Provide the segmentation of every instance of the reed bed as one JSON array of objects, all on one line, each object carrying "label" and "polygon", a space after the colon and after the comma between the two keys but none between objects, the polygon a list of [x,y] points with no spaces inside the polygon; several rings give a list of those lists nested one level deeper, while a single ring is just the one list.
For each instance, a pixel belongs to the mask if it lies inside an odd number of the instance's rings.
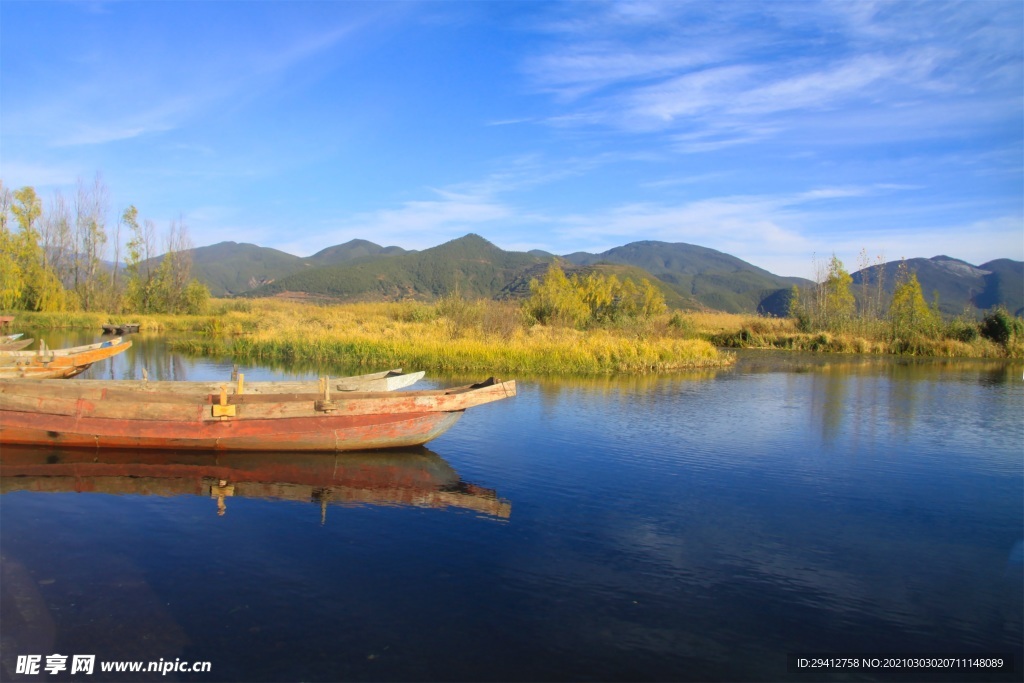
[{"label": "reed bed", "polygon": [[275,299],[247,300],[213,300],[207,315],[107,315],[100,313],[16,313],[19,329],[99,329],[103,323],[139,322],[142,332],[189,332],[170,341],[172,348],[186,353],[279,363],[334,364],[371,367],[398,366],[444,372],[516,375],[558,375],[645,374],[729,366],[736,357],[724,348],[786,349],[827,353],[890,354],[937,357],[1024,358],[1019,339],[1004,347],[981,337],[967,341],[938,337],[893,341],[886,338],[882,327],[839,333],[800,331],[794,320],[711,312],[672,312],[647,320],[628,320],[584,330],[535,324],[516,303],[457,300],[449,297],[436,303],[419,302],[322,304]]},{"label": "reed bed", "polygon": [[203,355],[223,355],[252,360],[301,362],[305,364],[328,363],[373,367],[398,366],[456,373],[468,372],[481,373],[549,375],[554,374],[648,373],[728,365],[734,361],[732,355],[718,350],[706,340],[665,338],[649,339],[623,336],[607,330],[583,331],[539,326],[518,330],[507,338],[470,331],[453,338],[444,319],[411,323],[355,315],[348,325],[336,321],[320,321],[301,333],[295,333],[295,328],[268,327],[256,333],[232,338],[214,337],[183,339],[172,342],[176,349]]},{"label": "reed bed", "polygon": [[[892,355],[946,358],[1024,358],[1024,345],[1020,339],[1014,339],[1004,346],[979,336],[964,341],[938,332],[932,335],[913,334],[901,339],[892,339],[887,325],[883,322],[861,325],[847,332],[801,332],[794,319],[766,318],[751,316],[738,316],[739,320],[719,321],[719,329],[713,332],[705,331],[705,337],[721,348],[776,349],[830,353]],[[958,324],[954,321],[946,326],[951,328]],[[722,322],[733,322],[731,326]]]}]

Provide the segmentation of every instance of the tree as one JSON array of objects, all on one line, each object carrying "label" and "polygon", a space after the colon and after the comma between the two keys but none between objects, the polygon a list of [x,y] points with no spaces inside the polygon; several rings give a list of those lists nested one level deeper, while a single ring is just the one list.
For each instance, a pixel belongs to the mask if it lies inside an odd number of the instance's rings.
[{"label": "tree", "polygon": [[828,273],[823,283],[821,308],[824,327],[835,330],[841,330],[849,324],[855,314],[855,300],[851,290],[852,278],[845,269],[841,260],[833,254],[829,262]]},{"label": "tree", "polygon": [[530,283],[531,295],[525,305],[527,312],[542,324],[560,324],[572,326],[580,326],[589,318],[590,309],[578,290],[566,276],[563,270],[556,263],[552,263],[543,282],[533,278]]},{"label": "tree", "polygon": [[937,319],[925,301],[920,284],[915,274],[910,272],[905,261],[901,261],[896,273],[895,286],[889,312],[889,318],[892,337],[897,340],[905,340],[914,335],[925,333],[935,326]]},{"label": "tree", "polygon": [[95,310],[109,303],[101,300],[101,293],[107,290],[106,284],[108,275],[101,267],[107,241],[106,227],[106,218],[108,210],[108,190],[97,172],[91,187],[87,187],[80,179],[78,185],[75,203],[75,249],[74,287],[84,310]]},{"label": "tree", "polygon": [[12,192],[0,183],[0,309],[9,310],[17,306],[20,299],[23,280],[21,270],[15,254],[15,238],[9,229],[12,199]]},{"label": "tree", "polygon": [[126,274],[124,300],[124,305],[130,310],[142,313],[149,311],[150,286],[148,272],[144,278],[142,271],[142,264],[148,251],[145,232],[138,222],[138,209],[133,205],[129,205],[123,212],[119,222],[129,229],[129,238],[126,244],[125,267]]},{"label": "tree", "polygon": [[876,256],[873,265],[866,249],[862,249],[859,255],[858,264],[861,275],[860,292],[860,319],[865,322],[871,322],[880,319],[884,304],[884,278],[885,274],[884,261],[884,256],[880,254]]},{"label": "tree", "polygon": [[67,289],[71,289],[73,285],[74,234],[71,223],[71,211],[66,198],[61,192],[56,191],[40,223],[40,233],[45,261],[61,279],[62,285]]},{"label": "tree", "polygon": [[578,275],[568,278],[557,264],[552,264],[544,281],[531,280],[531,297],[526,304],[527,312],[542,323],[554,323],[579,327],[592,323],[612,323],[631,318],[647,318],[664,313],[667,309],[663,294],[645,278],[638,283],[629,278],[621,280],[614,274],[605,276],[598,272],[592,272],[585,276]]},{"label": "tree", "polygon": [[67,301],[60,280],[46,262],[45,251],[40,243],[40,235],[37,228],[42,212],[42,204],[33,187],[26,186],[14,192],[10,208],[18,227],[18,232],[11,234],[5,221],[3,244],[3,264],[5,271],[9,268],[11,272],[5,273],[2,298],[6,306],[38,311],[57,311],[66,309]]}]

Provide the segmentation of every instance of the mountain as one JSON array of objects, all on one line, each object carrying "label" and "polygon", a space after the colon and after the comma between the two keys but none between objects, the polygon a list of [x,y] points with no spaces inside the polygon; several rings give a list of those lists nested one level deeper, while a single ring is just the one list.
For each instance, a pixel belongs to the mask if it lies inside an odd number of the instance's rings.
[{"label": "mountain", "polygon": [[[939,310],[944,316],[955,316],[961,314],[966,310],[974,314],[1001,304],[1014,315],[1024,315],[1024,262],[1007,259],[999,259],[977,266],[943,255],[928,258],[909,258],[905,262],[910,272],[916,274],[925,298],[931,304],[938,296]],[[883,278],[882,284],[888,298],[892,294],[901,261],[892,261],[879,266],[872,266],[852,274],[855,288],[865,282],[876,283],[880,272]]]},{"label": "mountain", "polygon": [[359,260],[369,260],[373,258],[391,256],[408,252],[397,246],[384,247],[363,239],[354,239],[341,245],[326,248],[306,259],[307,263],[316,266],[327,266]]},{"label": "mountain", "polygon": [[577,252],[563,256],[567,260],[578,265],[589,265],[603,262],[635,266],[643,269],[670,286],[684,299],[694,302],[695,306],[737,313],[758,311],[775,315],[785,315],[788,302],[788,292],[794,284],[805,286],[811,283],[805,279],[778,276],[735,257],[712,249],[684,243],[670,243],[654,241],[640,241],[611,249],[600,254]]},{"label": "mountain", "polygon": [[[191,249],[192,265],[192,276],[207,286],[214,297],[237,294],[302,269],[305,259],[273,249],[250,244],[228,241],[205,247]],[[163,258],[158,256],[157,263]]]},{"label": "mountain", "polygon": [[303,258],[273,249],[246,243],[224,242],[191,250],[193,276],[209,288],[213,296],[227,296],[240,294],[289,275],[323,266],[374,260],[408,252],[398,246],[382,247],[366,240],[355,239],[343,244],[327,248],[310,257]]},{"label": "mountain", "polygon": [[[637,282],[644,280],[650,281],[663,295],[668,306],[674,309],[697,309],[702,308],[700,303],[691,298],[684,297],[668,284],[654,277],[648,272],[638,267],[606,263],[596,263],[592,265],[574,265],[563,260],[558,263],[568,277],[577,276],[584,277],[595,272],[606,277],[614,275],[620,280],[630,279]],[[534,265],[521,272],[493,298],[501,300],[527,298],[530,294],[530,283],[532,279],[544,280],[551,262],[546,261]]]},{"label": "mountain", "polygon": [[[366,240],[352,240],[303,258],[251,244],[225,242],[192,250],[193,275],[209,287],[214,296],[236,295],[271,296],[286,292],[299,292],[327,298],[393,300],[405,298],[430,299],[456,290],[468,297],[520,298],[529,295],[529,280],[544,277],[549,263],[559,258],[544,251],[506,252],[478,235],[471,234],[424,251],[406,251],[398,247],[383,247]],[[791,286],[810,286],[810,280],[778,276],[723,252],[685,243],[639,241],[596,254],[576,252],[559,259],[567,273],[597,271],[624,277],[651,279],[665,294],[667,303],[674,308],[786,314]],[[1000,304],[1016,315],[1024,315],[1024,262],[1001,258],[978,266],[947,256],[908,259],[907,267],[918,275],[926,300],[933,301],[936,292],[942,314],[952,316],[968,311],[972,316]],[[894,261],[853,273],[855,295],[860,296],[860,286],[882,274],[886,301],[891,295],[900,261]]]},{"label": "mountain", "polygon": [[469,235],[420,252],[409,252],[370,261],[358,261],[314,268],[282,278],[253,290],[250,296],[271,296],[287,292],[299,292],[335,298],[379,300],[395,300],[407,298],[428,299],[456,291],[467,297],[494,297],[523,271],[544,261],[541,257],[521,252],[506,252],[476,234]]}]

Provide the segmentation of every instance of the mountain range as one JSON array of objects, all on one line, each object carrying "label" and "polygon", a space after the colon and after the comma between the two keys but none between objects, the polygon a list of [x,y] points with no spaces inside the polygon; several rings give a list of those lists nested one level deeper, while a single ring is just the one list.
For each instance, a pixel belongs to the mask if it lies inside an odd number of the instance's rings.
[{"label": "mountain range", "polygon": [[[192,249],[193,274],[216,296],[266,296],[299,295],[334,300],[428,300],[456,291],[467,297],[506,299],[528,296],[530,279],[543,277],[550,263],[557,261],[567,273],[598,271],[625,277],[649,279],[662,290],[670,307],[682,309],[710,309],[736,313],[757,312],[784,316],[792,286],[812,285],[810,280],[776,275],[726,253],[690,244],[649,241],[635,242],[597,254],[579,252],[558,256],[538,250],[527,252],[504,251],[478,235],[472,234],[423,251],[408,251],[396,246],[384,247],[365,240],[353,240],[321,251],[306,258],[255,245],[228,242]],[[905,262],[916,273],[929,302],[937,295],[940,309],[946,315],[973,314],[1000,304],[1018,315],[1024,314],[1024,262],[1001,258],[977,266],[946,256],[915,258]],[[875,282],[882,271],[884,288],[891,293],[899,261],[894,261],[852,273],[855,284]]]}]

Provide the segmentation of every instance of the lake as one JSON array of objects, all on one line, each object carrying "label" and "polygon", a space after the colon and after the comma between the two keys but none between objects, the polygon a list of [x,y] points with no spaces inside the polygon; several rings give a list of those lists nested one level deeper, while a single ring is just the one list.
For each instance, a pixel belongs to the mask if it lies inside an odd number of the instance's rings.
[{"label": "lake", "polygon": [[[734,368],[664,377],[520,380],[518,397],[474,409],[430,447],[392,453],[219,455],[3,449],[0,506],[0,655],[4,680],[359,681],[576,681],[1021,680],[1024,602],[1024,369],[1020,364],[743,352]],[[228,379],[231,361],[187,358],[166,351],[162,338],[135,334],[133,348],[82,376],[157,379]],[[983,655],[1012,659],[1012,670],[794,669],[795,654],[858,656]],[[316,371],[242,366],[247,380],[316,377]],[[168,673],[102,673],[102,663],[136,661],[171,667]],[[18,656],[41,655],[40,674],[17,674]],[[70,672],[74,655],[95,655],[95,673]],[[416,389],[462,384],[468,378],[430,377]],[[43,670],[52,655],[67,656],[67,669]],[[52,347],[94,340],[54,335]],[[339,366],[331,376],[384,369]],[[209,661],[209,672],[185,669]]]}]

